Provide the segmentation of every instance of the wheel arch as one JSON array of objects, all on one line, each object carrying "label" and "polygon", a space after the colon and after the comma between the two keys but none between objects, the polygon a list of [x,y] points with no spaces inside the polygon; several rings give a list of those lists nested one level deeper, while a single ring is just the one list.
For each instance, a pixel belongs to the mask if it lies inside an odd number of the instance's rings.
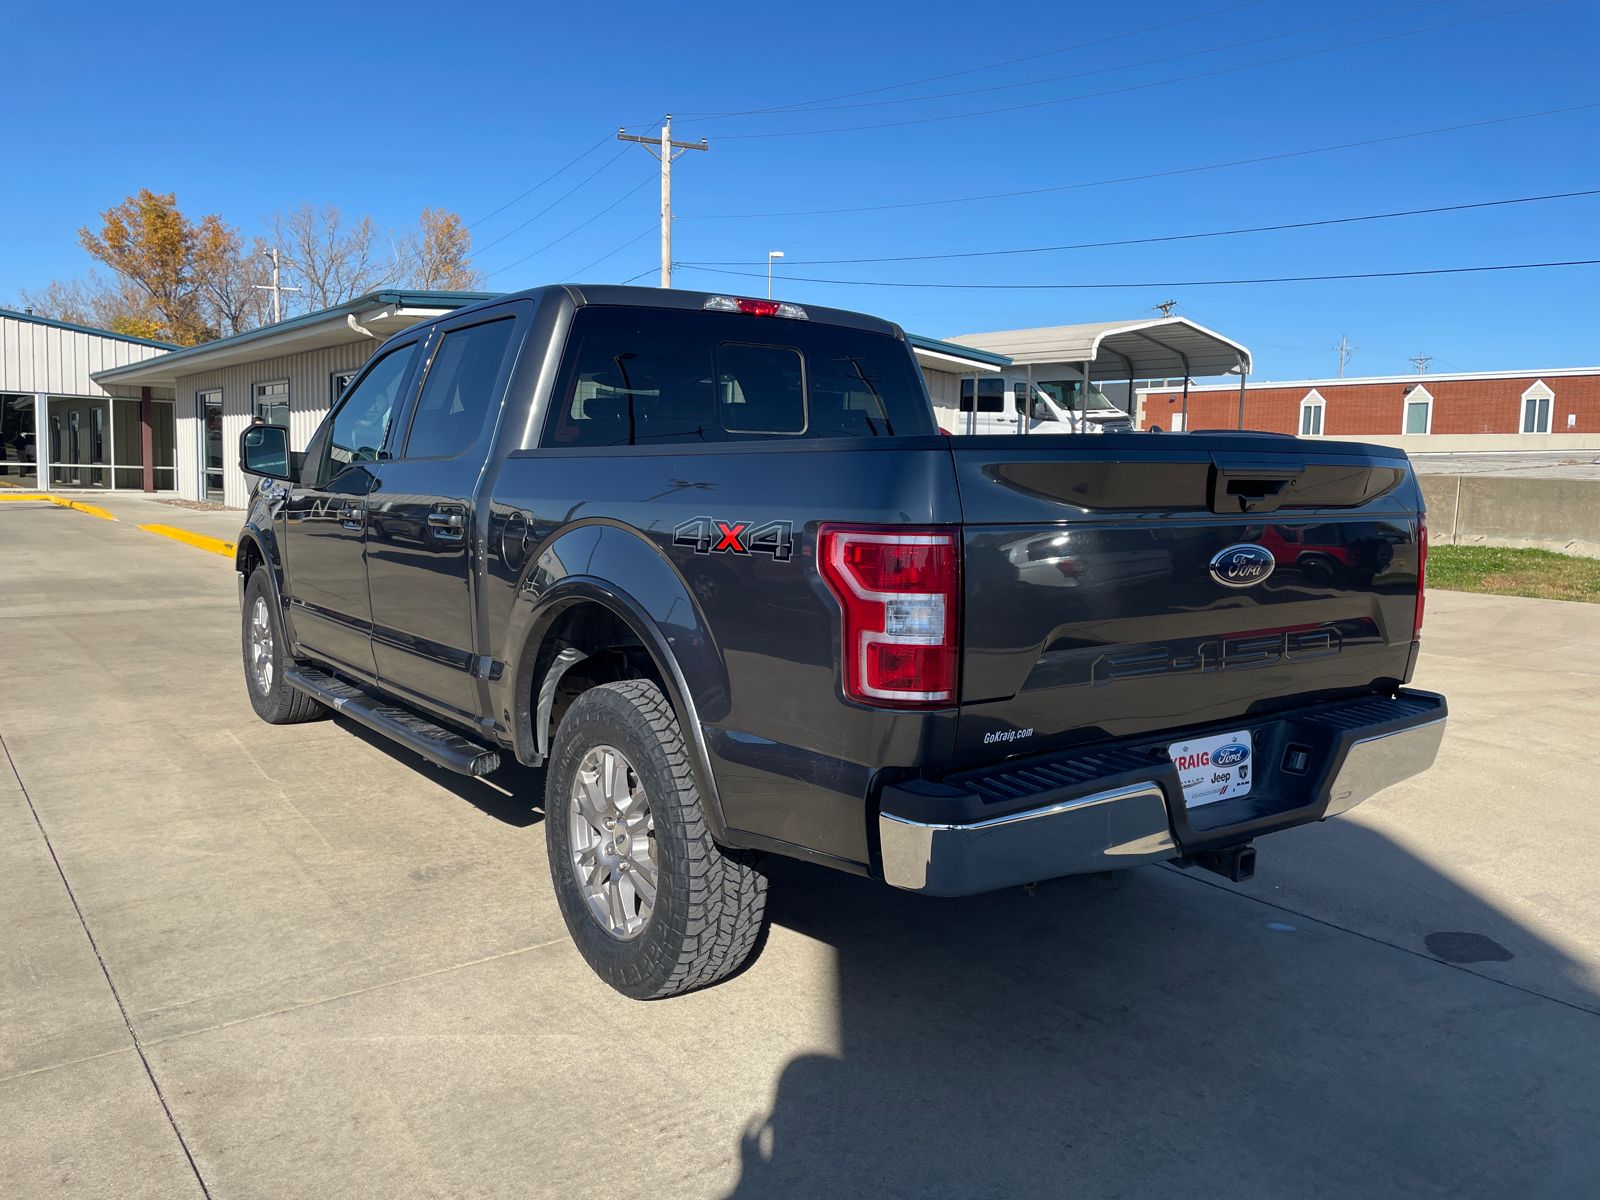
[{"label": "wheel arch", "polygon": [[[500,703],[518,760],[532,766],[543,762],[539,731],[544,728],[546,749],[567,706],[586,688],[621,678],[649,678],[659,685],[676,713],[713,836],[731,845],[701,720],[719,720],[728,710],[728,678],[703,616],[681,577],[653,545],[633,531],[607,523],[594,523],[567,531],[544,546],[520,592],[511,653],[507,656]],[[540,720],[541,690],[550,698],[545,721]],[[563,562],[586,567],[582,574],[564,574]]]}]

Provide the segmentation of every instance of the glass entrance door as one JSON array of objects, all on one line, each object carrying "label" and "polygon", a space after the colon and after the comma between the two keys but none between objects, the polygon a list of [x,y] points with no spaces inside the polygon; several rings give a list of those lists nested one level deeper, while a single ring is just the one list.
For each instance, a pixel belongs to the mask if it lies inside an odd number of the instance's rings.
[{"label": "glass entrance door", "polygon": [[35,397],[30,394],[0,394],[0,473],[0,487],[15,488],[32,488],[37,486],[38,445],[35,424]]},{"label": "glass entrance door", "polygon": [[201,394],[202,460],[204,465],[203,492],[204,499],[220,503],[224,501],[224,465],[222,395],[220,390]]}]

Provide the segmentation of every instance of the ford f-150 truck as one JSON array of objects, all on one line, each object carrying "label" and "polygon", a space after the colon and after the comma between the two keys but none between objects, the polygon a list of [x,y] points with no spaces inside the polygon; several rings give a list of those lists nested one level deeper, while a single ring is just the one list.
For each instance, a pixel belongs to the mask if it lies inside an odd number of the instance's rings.
[{"label": "ford f-150 truck", "polygon": [[[506,756],[545,769],[544,826],[555,893],[575,944],[604,981],[633,998],[668,996],[726,978],[752,954],[765,917],[765,855],[786,855],[932,896],[954,896],[1165,861],[1248,879],[1258,836],[1338,814],[1433,763],[1447,718],[1442,696],[1407,688],[1418,652],[1426,537],[1420,490],[1403,453],[1369,445],[1235,432],[1005,438],[943,434],[901,329],[871,316],[782,302],[628,287],[552,286],[484,302],[391,337],[350,384],[302,453],[282,427],[257,425],[241,435],[241,467],[259,477],[237,549],[244,665],[251,703],[265,721],[289,724],[337,711],[457,773],[485,775]],[[1283,552],[1307,544],[1340,548],[1328,562]]]}]

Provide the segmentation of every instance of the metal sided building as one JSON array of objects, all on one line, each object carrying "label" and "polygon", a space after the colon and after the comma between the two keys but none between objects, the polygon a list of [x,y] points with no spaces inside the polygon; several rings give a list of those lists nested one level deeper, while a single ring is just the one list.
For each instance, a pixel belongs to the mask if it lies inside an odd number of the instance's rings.
[{"label": "metal sided building", "polygon": [[108,389],[94,378],[107,370],[140,364],[174,349],[167,344],[37,316],[30,312],[0,309],[0,488],[72,487],[162,490],[174,487],[174,418],[171,391],[157,388]]},{"label": "metal sided building", "polygon": [[250,482],[238,468],[235,449],[240,433],[255,417],[290,428],[292,445],[303,449],[343,388],[387,337],[412,325],[492,297],[495,293],[385,290],[336,306],[151,359],[96,372],[95,381],[106,389],[153,389],[173,397],[175,417],[175,490],[186,499],[219,501],[240,509],[247,505]]}]

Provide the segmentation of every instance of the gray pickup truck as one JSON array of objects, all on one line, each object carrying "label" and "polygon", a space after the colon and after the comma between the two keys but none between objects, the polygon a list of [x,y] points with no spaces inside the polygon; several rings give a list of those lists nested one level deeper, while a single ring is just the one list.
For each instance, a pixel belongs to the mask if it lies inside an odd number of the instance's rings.
[{"label": "gray pickup truck", "polygon": [[934,897],[1166,861],[1249,878],[1259,836],[1341,813],[1434,761],[1447,715],[1443,697],[1409,688],[1422,620],[1426,532],[1420,491],[1404,454],[1377,446],[1234,432],[991,437],[942,435],[902,330],[872,316],[764,300],[640,288],[555,286],[492,300],[394,336],[372,357],[301,453],[281,427],[255,426],[241,437],[241,466],[261,478],[238,547],[244,668],[251,701],[264,720],[286,724],[338,711],[449,769],[478,776],[508,756],[547,769],[542,808],[554,889],[575,944],[602,979],[633,998],[668,996],[725,979],[751,956],[765,919],[765,855],[787,855]]}]

